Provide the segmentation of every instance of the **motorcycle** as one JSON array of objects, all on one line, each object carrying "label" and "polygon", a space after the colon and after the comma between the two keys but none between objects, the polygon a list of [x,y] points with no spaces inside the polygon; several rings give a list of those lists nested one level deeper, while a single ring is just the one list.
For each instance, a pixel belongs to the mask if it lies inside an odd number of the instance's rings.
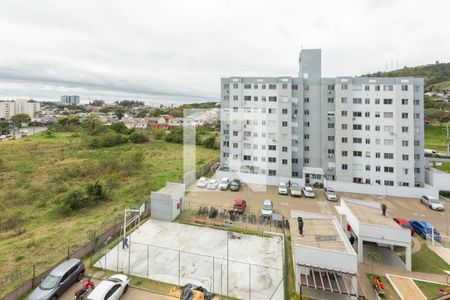
[{"label": "motorcycle", "polygon": [[85,300],[90,293],[94,288],[94,284],[90,279],[83,281],[83,285],[80,289],[75,292],[74,300]]}]

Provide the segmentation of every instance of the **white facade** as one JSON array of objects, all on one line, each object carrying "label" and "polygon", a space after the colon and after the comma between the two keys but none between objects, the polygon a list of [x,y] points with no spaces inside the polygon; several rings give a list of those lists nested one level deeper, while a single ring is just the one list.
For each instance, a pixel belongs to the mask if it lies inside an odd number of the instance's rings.
[{"label": "white facade", "polygon": [[78,95],[74,95],[68,96],[70,95],[65,95],[60,97],[61,103],[71,105],[79,105],[80,103],[80,97]]},{"label": "white facade", "polygon": [[267,177],[303,178],[307,185],[323,179],[391,186],[423,187],[424,183],[423,122],[423,80],[411,78],[384,78],[350,77],[322,78],[320,72],[321,66],[320,49],[302,50],[299,62],[300,68],[299,77],[239,77],[221,78],[221,167],[225,171],[258,175],[262,182],[268,182]]},{"label": "white facade", "polygon": [[32,119],[37,112],[41,111],[40,103],[32,100],[26,99],[16,99],[11,101],[0,101],[0,119],[11,119],[14,115],[19,114],[28,114]]}]

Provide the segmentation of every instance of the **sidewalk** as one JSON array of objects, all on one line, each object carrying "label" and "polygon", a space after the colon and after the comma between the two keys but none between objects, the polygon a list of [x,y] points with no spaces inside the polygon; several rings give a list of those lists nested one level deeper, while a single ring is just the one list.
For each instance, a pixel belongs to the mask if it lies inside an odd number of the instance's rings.
[{"label": "sidewalk", "polygon": [[433,246],[431,242],[427,242],[428,246],[429,249],[433,251],[438,255],[450,265],[450,249],[444,247],[435,243],[435,246]]}]

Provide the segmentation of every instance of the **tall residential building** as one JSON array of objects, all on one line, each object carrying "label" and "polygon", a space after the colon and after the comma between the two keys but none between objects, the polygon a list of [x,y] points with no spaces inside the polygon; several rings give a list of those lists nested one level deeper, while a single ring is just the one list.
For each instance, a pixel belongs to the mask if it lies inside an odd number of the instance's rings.
[{"label": "tall residential building", "polygon": [[9,101],[0,101],[0,119],[10,119],[16,114],[28,114],[32,119],[35,115],[35,114],[41,110],[40,103],[30,99],[17,99]]},{"label": "tall residential building", "polygon": [[69,105],[79,105],[80,103],[80,97],[76,95],[68,96],[70,95],[65,95],[60,97],[61,103]]},{"label": "tall residential building", "polygon": [[391,186],[424,186],[424,144],[423,80],[410,77],[394,78],[350,77],[321,78],[321,49],[305,49],[300,52],[298,77],[283,76],[279,77],[239,77],[221,78],[221,162],[222,170],[259,176],[262,182],[277,182],[271,179],[303,178],[306,184],[320,182],[325,178],[330,180]]}]

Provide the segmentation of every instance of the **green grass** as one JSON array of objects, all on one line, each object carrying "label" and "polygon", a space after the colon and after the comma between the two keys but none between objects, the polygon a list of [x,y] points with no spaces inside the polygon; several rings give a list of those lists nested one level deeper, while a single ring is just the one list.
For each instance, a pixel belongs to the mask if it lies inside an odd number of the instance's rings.
[{"label": "green grass", "polygon": [[[150,192],[164,186],[166,181],[180,181],[183,171],[183,145],[154,140],[144,144],[126,144],[110,148],[94,149],[86,148],[77,134],[55,133],[53,137],[38,134],[26,138],[0,143],[0,296],[17,287],[32,275],[32,266],[36,264],[36,275],[66,256],[68,250],[72,251],[89,241],[89,232],[96,229],[98,233],[113,224],[115,215],[123,212],[124,208],[134,206],[149,198]],[[97,180],[106,188],[109,200],[88,208],[84,208],[67,215],[62,214],[58,208],[58,197],[77,187],[82,187]],[[218,158],[218,151],[197,146],[196,163],[199,167]],[[131,160],[138,153],[143,153],[143,159],[137,162]]]},{"label": "green grass", "polygon": [[447,150],[446,145],[446,127],[443,125],[425,125],[425,146],[424,148],[428,149],[432,149],[437,151],[446,153]]},{"label": "green grass", "polygon": [[446,286],[441,284],[437,284],[418,280],[414,280],[415,283],[418,287],[428,299],[434,299],[440,296],[439,288],[446,288]]},{"label": "green grass", "polygon": [[[424,239],[418,238],[418,239],[421,244],[421,251],[412,254],[412,272],[419,272],[437,274],[441,274],[446,275],[445,270],[450,270],[450,265],[445,262],[442,258],[433,251],[429,249]],[[401,257],[404,262],[404,254]]]},{"label": "green grass", "polygon": [[442,90],[442,89],[450,87],[450,81],[442,81],[444,82],[440,82],[432,85],[434,88],[434,89],[438,90]]},{"label": "green grass", "polygon": [[[441,170],[445,172],[450,173],[450,164],[449,162],[445,162],[440,166],[435,166],[435,168]],[[449,188],[450,190],[450,187]]]},{"label": "green grass", "polygon": [[[399,296],[387,278],[383,276],[379,276],[384,286],[385,290],[385,294],[379,296],[383,299],[392,300],[400,300],[400,298]],[[370,273],[367,273],[367,276],[371,284],[372,284],[371,278],[373,278],[376,276]]]}]

